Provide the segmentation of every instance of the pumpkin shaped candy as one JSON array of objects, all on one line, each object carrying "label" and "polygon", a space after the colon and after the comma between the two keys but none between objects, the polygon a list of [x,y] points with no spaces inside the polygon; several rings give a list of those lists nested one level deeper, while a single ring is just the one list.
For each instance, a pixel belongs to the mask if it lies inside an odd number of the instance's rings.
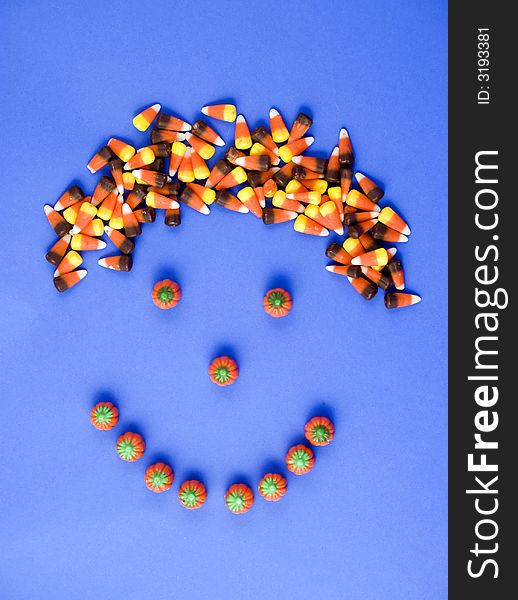
[{"label": "pumpkin shaped candy", "polygon": [[266,312],[271,316],[275,318],[279,318],[287,315],[290,311],[292,307],[292,299],[290,293],[281,288],[274,288],[267,291],[263,299],[263,305]]},{"label": "pumpkin shaped candy", "polygon": [[90,422],[97,430],[111,430],[118,423],[119,417],[119,412],[116,406],[110,402],[98,402],[92,409],[90,413]]},{"label": "pumpkin shaped candy", "polygon": [[131,432],[126,432],[119,437],[116,445],[116,449],[121,459],[130,462],[134,462],[143,456],[145,449],[145,442],[143,438],[140,434]]},{"label": "pumpkin shaped candy", "polygon": [[305,436],[312,445],[317,446],[324,446],[329,444],[334,437],[334,425],[329,418],[321,416],[317,416],[308,421],[305,426]]},{"label": "pumpkin shaped candy", "polygon": [[160,493],[169,490],[174,480],[174,473],[170,466],[162,462],[158,462],[149,466],[145,473],[145,481],[147,488],[156,493]]},{"label": "pumpkin shaped candy", "polygon": [[276,502],[286,494],[287,490],[287,480],[279,474],[275,473],[268,473],[259,481],[258,489],[261,496],[266,500]]},{"label": "pumpkin shaped candy", "polygon": [[182,483],[178,491],[178,494],[180,502],[186,509],[192,510],[200,508],[207,499],[207,492],[204,484],[196,480],[189,480]]},{"label": "pumpkin shaped candy", "polygon": [[239,372],[237,363],[232,359],[226,356],[222,356],[214,359],[210,365],[208,370],[211,381],[220,386],[227,386],[232,384],[237,379]]},{"label": "pumpkin shaped candy", "polygon": [[295,474],[300,475],[307,473],[313,468],[315,460],[314,459],[314,454],[312,449],[302,444],[298,444],[290,448],[286,456],[286,461],[288,469]]},{"label": "pumpkin shaped candy", "polygon": [[177,305],[180,300],[182,295],[181,290],[178,284],[168,279],[166,279],[156,283],[153,288],[152,293],[152,298],[155,305],[162,309],[168,309]]},{"label": "pumpkin shaped candy", "polygon": [[237,483],[239,484],[234,484],[229,487],[225,495],[225,501],[228,509],[235,514],[242,514],[247,512],[253,504],[254,500],[253,492],[250,487],[245,484]]}]

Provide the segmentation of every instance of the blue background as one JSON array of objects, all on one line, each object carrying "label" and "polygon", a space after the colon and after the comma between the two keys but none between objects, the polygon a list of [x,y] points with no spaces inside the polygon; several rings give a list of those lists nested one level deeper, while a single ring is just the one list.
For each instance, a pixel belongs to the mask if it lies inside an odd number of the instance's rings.
[{"label": "blue background", "polygon": [[[0,591],[1,599],[229,598],[446,599],[446,292],[447,76],[446,1],[344,2],[90,2],[34,2],[1,3],[5,47],[1,61],[3,186],[1,350]],[[325,272],[328,240],[293,233],[290,225],[266,228],[251,215],[238,215],[215,206],[208,218],[184,208],[180,229],[165,228],[161,215],[138,239],[133,272],[123,275],[98,268],[97,259],[114,251],[86,255],[87,278],[71,292],[59,296],[52,286],[52,267],[42,258],[55,239],[44,217],[42,205],[54,202],[73,180],[91,192],[97,179],[84,167],[94,152],[113,134],[143,146],[148,138],[130,125],[134,113],[155,101],[193,122],[203,104],[233,98],[252,126],[266,120],[270,106],[279,108],[289,126],[301,107],[313,115],[314,152],[328,155],[342,125],[350,129],[359,169],[378,179],[413,230],[410,242],[400,247],[409,287],[424,296],[421,305],[402,311],[385,311],[381,293],[371,304],[362,301],[343,278]],[[324,411],[335,419],[337,434],[333,445],[316,451],[316,468],[306,477],[289,476],[289,494],[277,505],[259,499],[247,516],[232,516],[221,499],[228,484],[242,480],[255,486],[266,469],[282,468],[285,450],[300,439],[307,418]],[[218,389],[210,383],[205,368],[223,349],[238,358],[242,376],[232,388]],[[159,458],[170,460],[177,476],[173,490],[160,496],[147,491],[142,480],[146,466]],[[162,275],[179,281],[185,297],[174,311],[159,311],[150,302],[150,287]],[[274,321],[261,310],[262,293],[273,285],[285,285],[294,295],[291,317]],[[179,482],[197,474],[208,486],[209,500],[201,511],[185,511],[175,498]],[[89,423],[88,412],[96,400],[113,397],[121,409],[121,424],[112,432],[97,432]],[[142,432],[149,447],[143,460],[124,464],[113,451],[117,435],[128,429]],[[227,141],[233,140],[234,125],[212,122]]]}]

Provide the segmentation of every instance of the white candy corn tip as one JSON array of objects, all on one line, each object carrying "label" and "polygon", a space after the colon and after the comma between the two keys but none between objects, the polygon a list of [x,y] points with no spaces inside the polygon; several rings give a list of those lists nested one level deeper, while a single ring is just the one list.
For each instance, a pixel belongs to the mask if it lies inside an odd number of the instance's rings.
[{"label": "white candy corn tip", "polygon": [[330,231],[325,228],[318,234],[322,237],[329,236]]},{"label": "white candy corn tip", "polygon": [[109,235],[113,232],[113,228],[107,225],[104,228],[105,233],[108,235]]},{"label": "white candy corn tip", "polygon": [[376,205],[373,211],[371,211],[376,213],[376,216],[379,212],[380,214],[381,209],[380,207]]},{"label": "white candy corn tip", "polygon": [[180,206],[179,202],[174,200],[173,199],[171,206],[172,209],[178,209]]},{"label": "white candy corn tip", "polygon": [[157,103],[151,106],[153,107],[151,107],[157,114],[161,109],[161,104]]},{"label": "white candy corn tip", "polygon": [[48,205],[45,205],[44,207],[44,211],[47,216],[54,210],[52,206]]},{"label": "white candy corn tip", "polygon": [[132,173],[136,179],[141,179],[142,171],[142,169],[135,169],[137,170],[133,170]]},{"label": "white candy corn tip", "polygon": [[341,227],[337,229],[332,230],[340,236],[342,236],[344,233],[344,229],[345,228]]},{"label": "white candy corn tip", "polygon": [[421,302],[421,297],[417,295],[413,294],[410,294],[411,298],[411,304],[413,305],[418,303]]},{"label": "white candy corn tip", "polygon": [[314,141],[314,137],[311,136],[307,136],[309,137],[304,138],[306,142],[307,146],[308,146],[312,145]]},{"label": "white candy corn tip", "polygon": [[360,182],[366,177],[362,174],[363,173],[358,172],[355,173],[355,177],[359,183]]},{"label": "white candy corn tip", "polygon": [[272,119],[280,114],[275,108],[271,108],[269,112],[269,116],[271,120]]},{"label": "white candy corn tip", "polygon": [[242,213],[244,214],[249,212],[249,208],[244,205],[243,205],[239,207],[238,212]]},{"label": "white candy corn tip", "polygon": [[71,234],[73,235],[77,235],[82,230],[78,226],[74,224],[73,229],[72,227]]},{"label": "white candy corn tip", "polygon": [[202,115],[203,114],[209,117],[209,112],[210,108],[209,106],[205,106],[201,108]]},{"label": "white candy corn tip", "polygon": [[110,268],[112,267],[108,266],[106,258],[102,258],[98,260],[98,265],[105,268]]},{"label": "white candy corn tip", "polygon": [[242,156],[244,157],[239,157],[235,159],[235,164],[239,166],[244,167],[246,163],[247,156]]},{"label": "white candy corn tip", "polygon": [[267,200],[263,199],[259,201],[260,206],[264,209],[266,205],[266,201]]},{"label": "white candy corn tip", "polygon": [[333,265],[328,265],[324,268],[328,271],[331,272],[335,272],[335,267],[337,266]]},{"label": "white candy corn tip", "polygon": [[355,257],[351,260],[351,264],[354,265],[361,265],[362,259],[362,255]]},{"label": "white candy corn tip", "polygon": [[336,147],[334,148],[332,153],[331,156],[338,156],[339,152],[339,150],[338,146],[334,146]]},{"label": "white candy corn tip", "polygon": [[340,131],[340,135],[339,137],[343,139],[344,138],[349,138],[349,136],[348,131],[344,128],[343,127]]},{"label": "white candy corn tip", "polygon": [[246,121],[243,115],[239,114],[236,119],[236,123],[240,123],[241,124],[246,123]]},{"label": "white candy corn tip", "polygon": [[123,203],[122,207],[122,211],[123,215],[127,215],[131,213],[132,211],[130,207],[127,203]]},{"label": "white candy corn tip", "polygon": [[88,171],[89,170],[91,174],[94,174],[96,172],[95,169],[91,168],[88,164],[87,167]]},{"label": "white candy corn tip", "polygon": [[403,243],[408,242],[408,237],[406,235],[402,234],[400,234],[400,239],[398,241],[399,243]]},{"label": "white candy corn tip", "polygon": [[210,210],[208,206],[204,205],[200,210],[200,214],[201,213],[205,215],[206,215],[210,214]]},{"label": "white candy corn tip", "polygon": [[363,274],[366,274],[368,272],[369,268],[370,267],[362,266],[361,265],[361,270]]},{"label": "white candy corn tip", "polygon": [[292,157],[292,162],[294,162],[296,164],[300,165],[302,161],[303,157],[299,155],[299,156]]},{"label": "white candy corn tip", "polygon": [[409,227],[407,226],[403,229],[402,234],[407,236],[410,235],[411,231]]},{"label": "white candy corn tip", "polygon": [[186,134],[182,132],[178,132],[177,135],[177,140],[175,141],[184,141],[186,138]]},{"label": "white candy corn tip", "polygon": [[397,248],[393,247],[388,249],[387,250],[387,254],[389,258],[389,260],[394,257],[397,252]]},{"label": "white candy corn tip", "polygon": [[225,141],[220,137],[222,136],[218,136],[215,141],[215,143],[216,145],[221,147],[225,145]]},{"label": "white candy corn tip", "polygon": [[354,278],[347,276],[348,279],[350,283],[352,283]]}]

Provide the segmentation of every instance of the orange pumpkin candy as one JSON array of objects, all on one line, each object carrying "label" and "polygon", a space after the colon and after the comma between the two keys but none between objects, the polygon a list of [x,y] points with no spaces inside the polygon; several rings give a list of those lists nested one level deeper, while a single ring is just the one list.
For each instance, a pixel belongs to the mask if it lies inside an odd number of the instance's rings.
[{"label": "orange pumpkin candy", "polygon": [[178,491],[178,495],[181,505],[190,510],[198,509],[203,505],[207,498],[207,492],[204,484],[196,480],[188,480],[181,485]]},{"label": "orange pumpkin candy", "polygon": [[302,444],[298,444],[290,448],[286,456],[286,461],[288,469],[295,474],[300,475],[307,473],[313,468],[315,460],[312,449]]},{"label": "orange pumpkin candy", "polygon": [[155,305],[162,309],[168,309],[177,305],[181,298],[182,294],[179,285],[171,280],[167,279],[155,283],[152,292],[152,298]]},{"label": "orange pumpkin candy", "polygon": [[266,312],[271,316],[275,318],[279,318],[287,315],[290,311],[292,307],[292,299],[290,293],[281,288],[274,288],[267,291],[263,299],[263,305]]},{"label": "orange pumpkin candy", "polygon": [[145,442],[143,438],[140,434],[131,432],[126,432],[119,437],[116,445],[116,449],[121,459],[130,462],[134,462],[143,456],[145,449]]},{"label": "orange pumpkin candy", "polygon": [[279,474],[275,473],[268,473],[259,481],[258,489],[261,496],[266,500],[276,502],[286,494],[287,490],[287,480]]},{"label": "orange pumpkin candy", "polygon": [[149,466],[146,471],[145,476],[145,481],[147,488],[156,493],[160,493],[169,490],[174,480],[174,474],[172,468],[164,462],[159,462]]},{"label": "orange pumpkin candy", "polygon": [[97,430],[111,430],[118,423],[119,417],[119,412],[116,406],[110,402],[98,402],[92,409],[90,413],[90,422]]},{"label": "orange pumpkin candy", "polygon": [[305,436],[309,442],[315,446],[325,446],[329,444],[334,437],[334,425],[329,418],[321,416],[317,416],[308,421],[305,426]]},{"label": "orange pumpkin candy", "polygon": [[208,370],[211,381],[220,386],[224,386],[231,385],[237,379],[239,372],[237,363],[232,359],[226,356],[222,356],[214,359],[210,365]]},{"label": "orange pumpkin candy", "polygon": [[245,484],[237,483],[239,484],[234,484],[229,487],[225,495],[225,501],[228,509],[235,514],[242,514],[247,512],[253,504],[254,500],[253,492],[250,487]]}]

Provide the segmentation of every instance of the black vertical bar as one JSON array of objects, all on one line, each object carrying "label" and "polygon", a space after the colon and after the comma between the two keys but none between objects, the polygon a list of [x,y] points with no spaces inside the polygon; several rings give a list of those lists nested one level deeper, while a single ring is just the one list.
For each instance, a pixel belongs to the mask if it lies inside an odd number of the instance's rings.
[{"label": "black vertical bar", "polygon": [[[518,200],[516,187],[518,151],[511,138],[517,128],[515,116],[510,113],[516,67],[512,64],[517,56],[510,3],[474,0],[470,2],[451,2],[449,8],[449,455],[449,580],[450,598],[496,600],[518,596],[514,584],[518,572],[512,518],[517,508],[515,491],[518,482],[517,453],[511,437],[518,437],[516,386],[512,386],[513,370],[518,372],[518,350],[510,343],[517,323],[512,314],[514,301],[510,288],[511,273],[518,270],[513,232],[516,227]],[[482,471],[484,459],[492,470]],[[487,299],[495,305],[484,307]],[[477,344],[482,351],[477,360]],[[477,182],[477,162],[483,166],[479,169]]]}]

